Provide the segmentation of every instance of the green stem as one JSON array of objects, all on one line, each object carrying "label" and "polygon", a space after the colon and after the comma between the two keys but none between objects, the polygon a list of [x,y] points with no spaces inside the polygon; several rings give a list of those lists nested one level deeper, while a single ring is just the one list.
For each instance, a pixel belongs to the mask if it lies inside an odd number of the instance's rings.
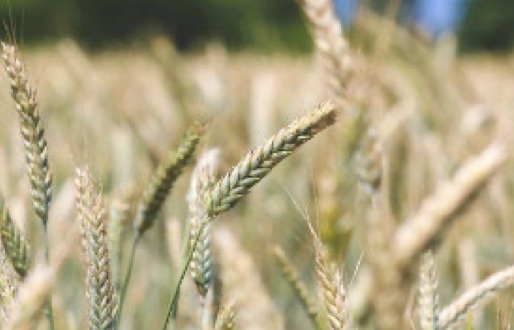
[{"label": "green stem", "polygon": [[205,222],[200,228],[200,229],[195,237],[194,241],[191,247],[191,249],[183,266],[180,275],[173,294],[169,302],[166,317],[162,329],[166,330],[173,310],[175,310],[180,290],[181,285],[184,279],[191,261],[198,242],[201,235],[204,227]]},{"label": "green stem", "polygon": [[[47,305],[45,313],[49,324],[49,328],[50,330],[54,330],[55,328],[54,318],[53,314],[52,299],[51,293],[50,293],[48,298],[47,299],[46,305]],[[47,264],[49,265],[50,263],[50,255],[49,238],[47,225],[43,224],[44,239],[45,259]]]},{"label": "green stem", "polygon": [[121,315],[126,295],[132,272],[135,256],[136,248],[140,239],[141,235],[137,233],[133,241],[131,250],[130,257],[121,291],[119,303],[116,316],[116,329],[118,329],[121,322]]}]

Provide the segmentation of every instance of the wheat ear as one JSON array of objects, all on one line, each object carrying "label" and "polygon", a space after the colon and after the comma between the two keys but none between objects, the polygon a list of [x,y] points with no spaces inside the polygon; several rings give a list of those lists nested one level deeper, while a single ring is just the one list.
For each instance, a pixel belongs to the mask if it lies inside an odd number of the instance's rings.
[{"label": "wheat ear", "polygon": [[204,299],[211,285],[212,277],[211,234],[211,225],[205,215],[205,211],[203,201],[203,196],[213,183],[218,155],[218,149],[211,149],[203,154],[199,160],[191,178],[190,190],[187,197],[189,206],[189,211],[191,219],[190,222],[189,239],[190,247],[192,247],[197,236],[199,236],[198,241],[192,254],[191,265],[191,274],[200,294]]},{"label": "wheat ear", "polygon": [[317,326],[317,320],[319,313],[319,308],[316,301],[312,297],[307,288],[305,284],[301,281],[297,270],[294,266],[288,259],[284,251],[278,246],[276,246],[273,251],[275,257],[280,267],[282,274],[289,284],[295,293],[297,297],[301,303],[304,309],[307,313],[314,326]]},{"label": "wheat ear", "polygon": [[77,192],[77,201],[78,217],[81,225],[82,243],[84,249],[87,268],[86,293],[89,306],[89,325],[90,329],[114,329],[115,321],[116,298],[112,280],[105,225],[105,211],[102,202],[102,196],[92,178],[87,167],[76,169],[76,174],[75,181]]},{"label": "wheat ear", "polygon": [[438,296],[437,290],[438,286],[437,276],[435,266],[434,257],[432,251],[427,251],[422,256],[420,271],[420,285],[419,308],[419,317],[421,330],[438,330],[437,323],[439,315]]},{"label": "wheat ear", "polygon": [[11,218],[3,197],[0,194],[0,236],[3,248],[14,269],[22,279],[26,276],[29,266],[28,259],[29,261],[28,244]]},{"label": "wheat ear", "polygon": [[344,328],[347,314],[346,305],[346,293],[343,284],[343,278],[341,272],[337,270],[336,266],[330,262],[327,251],[316,233],[309,222],[308,225],[312,235],[315,257],[315,265],[318,284],[320,288],[323,305],[329,325],[331,330],[339,330]]},{"label": "wheat ear", "polygon": [[157,215],[161,208],[175,181],[182,173],[184,169],[191,159],[205,127],[206,126],[197,122],[184,135],[177,150],[171,151],[157,169],[151,178],[149,183],[145,189],[137,211],[137,215],[134,224],[135,233],[140,236],[153,225]]},{"label": "wheat ear", "polygon": [[51,200],[51,190],[52,178],[48,163],[48,158],[47,143],[44,137],[44,131],[36,98],[36,91],[29,82],[27,76],[24,66],[14,46],[2,43],[3,57],[11,88],[11,93],[14,100],[19,117],[27,164],[31,189],[31,193],[36,214],[45,227],[48,220],[48,212]]},{"label": "wheat ear", "polygon": [[348,79],[351,65],[351,59],[348,45],[342,34],[342,26],[334,11],[333,2],[330,0],[298,0],[302,9],[310,24],[316,48],[320,56],[325,74],[328,79],[328,85],[333,95],[331,96],[336,98],[338,106],[344,104],[347,92]]},{"label": "wheat ear", "polygon": [[468,205],[470,200],[487,182],[497,171],[507,158],[507,154],[504,145],[497,143],[493,143],[480,154],[463,165],[451,180],[442,185],[433,195],[425,199],[416,215],[402,225],[397,231],[393,240],[393,252],[397,262],[401,266],[406,266],[426,249],[440,233],[451,219]]},{"label": "wheat ear", "polygon": [[4,249],[0,248],[0,311],[0,315],[5,323],[7,319],[7,314],[11,307],[16,295],[17,291],[18,284],[18,280],[9,264]]},{"label": "wheat ear", "polygon": [[446,329],[456,324],[463,319],[465,315],[485,303],[491,300],[501,291],[514,284],[514,265],[504,270],[495,273],[479,284],[467,291],[440,312],[437,322],[437,329]]},{"label": "wheat ear", "polygon": [[249,193],[250,189],[267,175],[273,168],[290,155],[300,146],[312,138],[318,133],[334,123],[335,122],[337,113],[336,108],[330,101],[319,107],[314,111],[295,120],[289,125],[281,130],[261,146],[251,151],[221,179],[215,184],[213,188],[206,196],[206,207],[207,215],[212,219],[231,208],[244,196]]}]

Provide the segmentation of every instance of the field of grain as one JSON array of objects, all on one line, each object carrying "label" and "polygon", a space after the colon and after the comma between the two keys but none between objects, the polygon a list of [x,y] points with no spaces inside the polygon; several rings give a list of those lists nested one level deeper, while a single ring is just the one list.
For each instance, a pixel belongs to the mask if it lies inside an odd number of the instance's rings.
[{"label": "field of grain", "polygon": [[[488,55],[456,56],[453,40],[442,40],[434,45],[386,21],[368,16],[348,42],[326,8],[309,8],[309,2],[303,4],[317,47],[314,56],[272,55],[227,52],[222,45],[213,44],[196,53],[180,54],[166,38],[156,38],[129,48],[89,54],[69,39],[44,47],[15,49],[4,44],[3,58],[7,73],[0,80],[0,253],[0,322],[10,329],[46,329],[51,318],[56,329],[260,329],[445,329],[452,326],[479,329],[510,329],[514,302],[510,287],[514,282],[514,167],[511,144],[514,137],[514,57]],[[125,294],[124,281],[128,268],[132,270]]]}]

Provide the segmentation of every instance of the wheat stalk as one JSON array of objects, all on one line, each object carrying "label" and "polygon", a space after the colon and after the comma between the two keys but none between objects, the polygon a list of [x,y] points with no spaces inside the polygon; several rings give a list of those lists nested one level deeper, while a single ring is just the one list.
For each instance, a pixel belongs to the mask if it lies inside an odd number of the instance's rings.
[{"label": "wheat stalk", "polygon": [[0,194],[0,236],[3,248],[8,258],[11,262],[15,270],[22,279],[26,276],[29,266],[29,252],[28,244],[11,218],[3,197]]},{"label": "wheat stalk", "polygon": [[10,82],[12,96],[16,104],[16,108],[19,116],[21,133],[25,150],[25,154],[28,167],[29,178],[31,186],[31,193],[36,214],[45,227],[48,220],[48,212],[51,200],[51,191],[52,177],[48,163],[48,158],[47,143],[44,137],[44,131],[40,116],[40,112],[36,98],[36,91],[29,82],[27,76],[24,66],[14,46],[2,43],[3,59]]},{"label": "wheat stalk", "polygon": [[105,213],[101,195],[91,176],[87,167],[76,169],[76,173],[75,182],[77,190],[77,201],[78,215],[81,226],[82,236],[82,243],[85,253],[87,268],[86,293],[89,306],[89,325],[90,329],[113,329],[115,324],[116,298],[111,276],[110,261],[107,245],[107,238],[104,219]]},{"label": "wheat stalk", "polygon": [[497,171],[507,158],[505,146],[499,143],[493,143],[480,154],[463,165],[451,180],[442,185],[434,194],[423,201],[418,212],[398,229],[393,239],[393,254],[396,261],[403,268],[422,253],[440,233],[448,222],[467,205],[470,199],[475,196],[478,191],[484,187],[487,182]]},{"label": "wheat stalk", "polygon": [[300,146],[312,138],[318,133],[334,123],[336,119],[337,109],[332,103],[328,102],[319,107],[314,111],[295,120],[289,125],[281,130],[261,146],[251,151],[221,179],[216,183],[211,191],[206,195],[206,209],[208,217],[211,219],[233,207],[242,197],[249,193],[250,189],[267,175],[273,168],[290,155]]},{"label": "wheat stalk", "polygon": [[514,265],[504,270],[495,273],[479,284],[471,288],[441,311],[437,320],[437,329],[446,329],[455,325],[463,319],[465,315],[488,301],[492,300],[499,292],[513,285],[514,285]]},{"label": "wheat stalk", "polygon": [[134,228],[138,236],[140,236],[153,225],[154,221],[173,185],[191,159],[202,134],[205,128],[204,124],[196,123],[184,135],[177,150],[171,151],[157,169],[151,178],[149,183],[146,187],[138,207],[136,218],[134,222]]}]

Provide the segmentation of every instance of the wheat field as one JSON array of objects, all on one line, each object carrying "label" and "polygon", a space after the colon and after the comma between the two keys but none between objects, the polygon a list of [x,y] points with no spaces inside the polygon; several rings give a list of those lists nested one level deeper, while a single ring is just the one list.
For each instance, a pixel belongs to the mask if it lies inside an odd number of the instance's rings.
[{"label": "wheat field", "polygon": [[452,329],[510,329],[514,311],[511,286],[514,282],[514,165],[511,159],[514,115],[514,58],[510,55],[457,55],[452,38],[433,43],[370,13],[363,14],[351,36],[343,32],[328,1],[300,0],[316,48],[311,56],[228,52],[220,43],[186,55],[175,50],[172,42],[161,36],[126,48],[93,53],[84,50],[71,39],[33,48],[2,43],[4,74],[0,82],[0,329]]}]

